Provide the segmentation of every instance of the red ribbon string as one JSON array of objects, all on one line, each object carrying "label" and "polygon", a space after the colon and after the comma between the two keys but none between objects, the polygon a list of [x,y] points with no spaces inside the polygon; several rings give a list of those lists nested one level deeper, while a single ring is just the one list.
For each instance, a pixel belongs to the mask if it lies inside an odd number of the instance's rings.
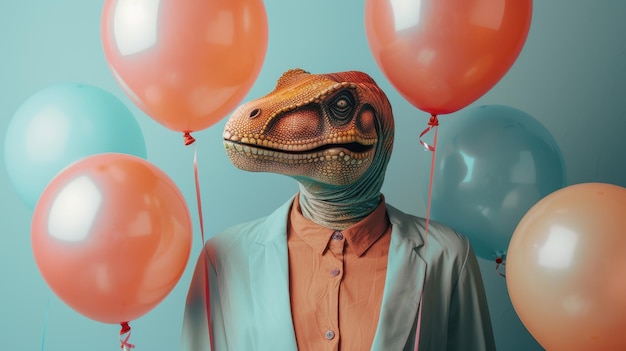
[{"label": "red ribbon string", "polygon": [[193,162],[194,166],[194,174],[196,194],[197,205],[199,218],[199,223],[201,232],[202,244],[203,246],[205,243],[205,239],[204,228],[203,215],[201,197],[198,166],[197,159],[197,146],[194,150],[194,158]]},{"label": "red ribbon string", "polygon": [[210,296],[209,277],[208,256],[205,261],[205,286],[206,306],[206,310],[207,320],[209,339],[211,350],[215,350],[211,319],[211,304],[210,306],[211,301]]},{"label": "red ribbon string", "polygon": [[[195,185],[198,215],[201,234],[202,243],[203,251],[205,246],[205,236],[203,215],[202,206],[200,186],[199,174],[197,158],[197,146],[194,150],[194,161],[193,159]],[[205,287],[206,309],[207,320],[209,337],[210,342],[211,350],[215,350],[213,336],[211,318],[210,293],[209,286],[209,279],[208,258],[205,262]]]},{"label": "red ribbon string", "polygon": [[[428,127],[421,132],[419,136],[420,140],[420,142],[424,147],[427,150],[433,152],[435,151],[435,145],[430,145],[426,143],[426,142],[422,140],[422,137],[432,130],[433,128],[437,129],[435,128],[439,125],[438,116],[432,113],[430,119],[428,123]],[[436,140],[432,143],[436,144]]]},{"label": "red ribbon string", "polygon": [[[430,220],[431,204],[433,183],[435,164],[436,151],[438,132],[438,127],[439,123],[436,115],[432,114],[427,127],[420,135],[420,142],[427,150],[432,152],[429,179],[429,180],[426,215],[425,222],[425,228],[424,249],[426,249],[428,240],[429,224]],[[416,334],[415,338],[414,351],[418,351],[421,327],[423,305],[423,295],[420,298],[418,313],[418,319],[416,329]],[[435,131],[433,142],[433,146],[426,143],[421,139],[426,133],[430,132],[434,127]],[[422,289],[424,289],[425,281],[424,282]]]},{"label": "red ribbon string", "polygon": [[131,334],[131,329],[128,323],[129,322],[124,322],[120,323],[121,327],[120,334],[120,341],[121,345],[120,348],[125,351],[129,351],[133,348],[135,348],[134,344],[129,343],[129,341]]},{"label": "red ribbon string", "polygon": [[418,351],[419,349],[419,343],[421,328],[423,300],[422,296],[420,296],[420,298],[418,310],[418,317],[416,329],[415,342],[414,347],[414,351]]}]

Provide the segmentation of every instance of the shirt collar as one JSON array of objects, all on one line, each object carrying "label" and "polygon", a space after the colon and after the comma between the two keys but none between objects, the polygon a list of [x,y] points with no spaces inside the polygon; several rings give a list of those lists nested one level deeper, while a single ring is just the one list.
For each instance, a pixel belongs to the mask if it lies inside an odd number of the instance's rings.
[{"label": "shirt collar", "polygon": [[[366,217],[357,223],[341,232],[346,239],[349,247],[360,257],[385,233],[389,225],[389,220],[386,211],[386,203],[383,195],[381,193],[381,201],[375,210]],[[293,233],[297,235],[317,252],[321,255],[327,247],[329,241],[335,230],[321,226],[303,216],[301,212],[299,201],[299,196],[296,195],[290,212],[290,227]]]}]

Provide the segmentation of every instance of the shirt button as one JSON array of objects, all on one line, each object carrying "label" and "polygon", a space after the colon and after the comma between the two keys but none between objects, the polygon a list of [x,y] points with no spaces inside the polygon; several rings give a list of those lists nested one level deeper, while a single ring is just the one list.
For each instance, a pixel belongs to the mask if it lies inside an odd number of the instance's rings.
[{"label": "shirt button", "polygon": [[344,238],[343,234],[339,231],[335,231],[332,235],[331,238],[334,240],[339,241],[343,239]]},{"label": "shirt button", "polygon": [[327,340],[330,340],[334,338],[335,336],[335,332],[332,330],[328,330],[327,332],[326,330],[325,336]]},{"label": "shirt button", "polygon": [[339,269],[335,268],[330,271],[330,275],[334,277],[339,275],[340,271]]}]

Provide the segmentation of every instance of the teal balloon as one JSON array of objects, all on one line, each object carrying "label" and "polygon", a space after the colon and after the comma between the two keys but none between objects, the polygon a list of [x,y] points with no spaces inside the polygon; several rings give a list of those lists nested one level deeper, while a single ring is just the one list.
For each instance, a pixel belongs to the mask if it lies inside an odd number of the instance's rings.
[{"label": "teal balloon", "polygon": [[23,102],[11,119],[5,139],[4,160],[11,184],[27,206],[33,210],[42,192],[57,173],[74,162],[88,156],[100,153],[113,152],[131,154],[145,159],[147,157],[144,137],[139,125],[132,113],[121,100],[105,90],[91,85],[72,83],[65,83],[51,86],[39,91]]},{"label": "teal balloon", "polygon": [[459,111],[439,126],[432,190],[430,218],[448,225],[468,237],[477,256],[490,260],[505,258],[510,240],[518,223],[530,208],[542,198],[566,185],[566,171],[561,151],[553,136],[541,123],[527,113],[511,107],[499,105],[487,105]]}]

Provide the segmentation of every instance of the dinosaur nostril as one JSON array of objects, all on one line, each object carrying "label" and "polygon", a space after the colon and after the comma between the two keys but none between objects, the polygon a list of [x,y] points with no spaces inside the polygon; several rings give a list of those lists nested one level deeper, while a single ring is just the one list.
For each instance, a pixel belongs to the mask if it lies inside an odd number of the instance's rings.
[{"label": "dinosaur nostril", "polygon": [[259,110],[261,109],[256,108],[250,112],[249,118],[255,118],[259,116],[261,111]]}]

